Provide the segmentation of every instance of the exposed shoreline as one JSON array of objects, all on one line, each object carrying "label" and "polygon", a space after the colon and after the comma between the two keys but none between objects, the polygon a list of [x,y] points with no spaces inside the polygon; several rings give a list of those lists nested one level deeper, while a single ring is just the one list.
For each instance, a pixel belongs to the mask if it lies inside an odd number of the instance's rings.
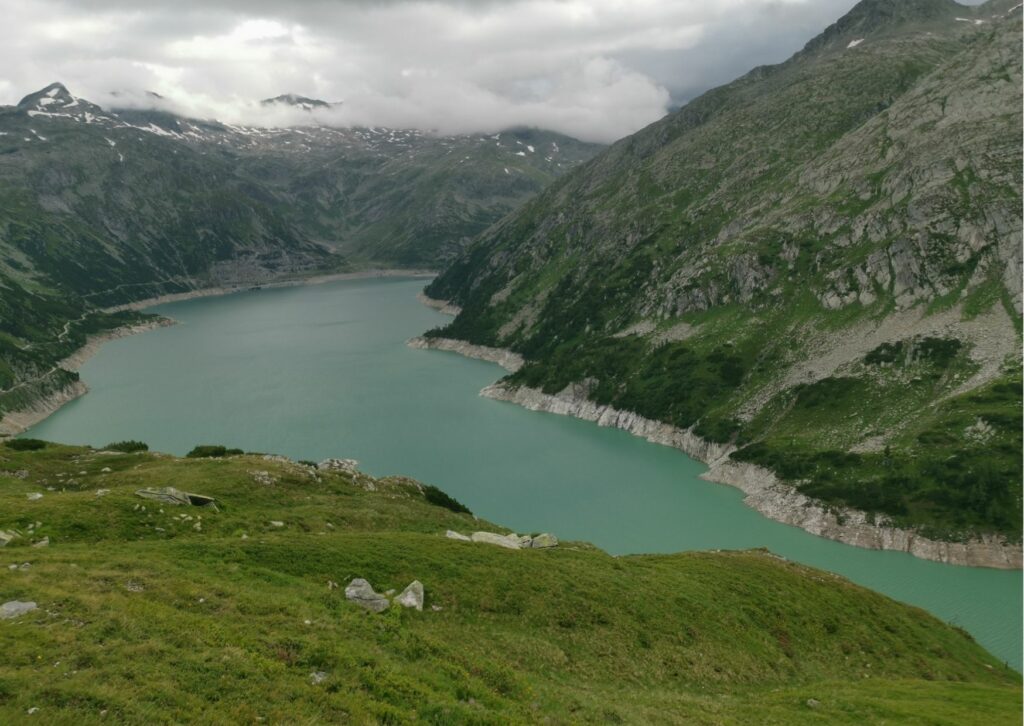
[{"label": "exposed shoreline", "polygon": [[[744,503],[770,519],[803,529],[809,533],[846,544],[869,549],[902,551],[922,559],[957,565],[1013,570],[1022,570],[1022,549],[997,537],[986,537],[966,542],[950,542],[928,539],[911,530],[874,523],[869,514],[859,510],[833,507],[803,495],[793,487],[778,480],[773,472],[758,466],[728,459],[736,447],[710,442],[687,430],[590,401],[582,387],[571,385],[556,394],[548,394],[536,389],[508,386],[498,382],[479,391],[481,396],[513,403],[531,410],[571,416],[606,426],[619,428],[655,443],[676,448],[707,465],[710,469],[700,477],[708,481],[733,486],[744,492]],[[443,350],[497,363],[512,373],[522,365],[522,358],[512,351],[475,345],[459,340],[439,338],[415,338],[409,341],[410,347]],[[447,303],[433,300],[429,306],[442,310]]]},{"label": "exposed shoreline", "polygon": [[[30,407],[7,413],[0,422],[0,436],[15,436],[44,420],[66,404],[86,394],[89,389],[83,381],[77,380],[34,401]],[[99,350],[102,345],[110,341],[175,324],[173,320],[166,318],[159,319],[121,327],[98,334],[88,336],[85,344],[66,358],[58,362],[54,370],[59,368],[69,371],[76,371]]]},{"label": "exposed shoreline", "polygon": [[437,275],[436,271],[413,269],[408,270],[389,268],[340,273],[335,273],[296,278],[284,278],[257,284],[249,283],[199,288],[185,292],[168,294],[144,299],[106,308],[105,312],[116,312],[126,310],[140,310],[158,305],[200,298],[227,295],[255,289],[268,289],[315,285],[344,280],[402,277],[429,278]]},{"label": "exposed shoreline", "polygon": [[[66,404],[86,394],[90,388],[83,381],[78,380],[37,399],[29,407],[6,413],[0,421],[0,437],[16,436],[47,418]],[[155,320],[121,327],[99,334],[89,336],[85,344],[54,366],[70,371],[76,371],[99,350],[105,342],[177,324],[173,319],[161,317]],[[282,279],[260,284],[259,288],[276,288],[314,285],[343,280],[401,277],[427,278],[435,276],[436,272],[425,270],[378,269],[353,272],[318,275],[300,278]],[[107,313],[127,310],[140,310],[157,305],[199,298],[227,295],[252,289],[254,284],[240,284],[231,286],[214,286],[178,293],[148,298],[104,309]]]}]

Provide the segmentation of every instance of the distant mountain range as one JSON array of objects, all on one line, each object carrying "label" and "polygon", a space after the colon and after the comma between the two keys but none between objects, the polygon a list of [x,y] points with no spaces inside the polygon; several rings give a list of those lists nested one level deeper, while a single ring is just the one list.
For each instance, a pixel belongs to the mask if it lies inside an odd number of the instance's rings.
[{"label": "distant mountain range", "polygon": [[[187,118],[162,110],[130,108],[104,109],[54,83],[0,111],[0,409],[8,393],[8,408],[30,400],[28,381],[53,374],[53,363],[83,339],[75,332],[103,324],[83,313],[141,298],[221,284],[254,284],[277,277],[372,267],[439,268],[473,237],[556,178],[592,156],[601,147],[547,131],[525,128],[487,135],[437,136],[412,129],[334,128],[314,123],[290,128],[262,128]],[[287,94],[267,102],[319,109],[324,102]]]}]

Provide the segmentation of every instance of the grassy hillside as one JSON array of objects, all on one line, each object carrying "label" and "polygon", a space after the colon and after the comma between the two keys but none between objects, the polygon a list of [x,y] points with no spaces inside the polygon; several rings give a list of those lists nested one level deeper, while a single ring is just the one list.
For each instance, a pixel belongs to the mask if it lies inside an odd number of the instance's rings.
[{"label": "grassy hillside", "polygon": [[866,509],[886,521],[949,540],[996,532],[1015,542],[1021,538],[1021,9],[1004,0],[969,8],[948,0],[864,0],[787,62],[754,70],[610,148],[491,229],[428,288],[429,295],[461,305],[463,313],[437,335],[517,350],[528,362],[509,382],[555,393],[574,383],[596,401],[667,422],[740,450],[733,456],[767,466],[805,493],[835,505]]},{"label": "grassy hillside", "polygon": [[[1021,704],[1019,675],[1003,667],[960,631],[836,576],[790,563],[762,551],[614,557],[583,543],[562,543],[552,550],[513,550],[445,539],[444,531],[505,530],[428,502],[420,485],[410,480],[317,471],[305,465],[253,455],[188,460],[49,445],[35,452],[0,447],[0,529],[21,533],[0,551],[0,600],[37,601],[39,609],[0,623],[0,720],[9,724],[33,717],[45,723],[283,722],[584,723],[1018,723]],[[344,585],[363,576],[380,592],[420,580],[427,590],[423,613],[395,607],[376,616],[344,599]],[[219,510],[165,505],[134,495],[141,486],[168,486],[216,497]]]}]

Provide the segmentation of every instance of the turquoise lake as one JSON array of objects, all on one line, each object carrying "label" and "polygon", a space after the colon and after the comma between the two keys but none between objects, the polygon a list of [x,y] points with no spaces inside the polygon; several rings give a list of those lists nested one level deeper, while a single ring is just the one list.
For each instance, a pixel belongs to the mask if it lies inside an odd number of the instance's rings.
[{"label": "turquoise lake", "polygon": [[649,443],[621,431],[478,397],[479,390],[504,375],[499,367],[449,353],[408,349],[404,341],[448,319],[415,300],[424,280],[381,278],[262,290],[164,305],[152,309],[182,324],[107,343],[80,371],[92,391],[33,428],[28,435],[64,442],[101,446],[114,440],[141,439],[155,449],[182,455],[198,443],[214,443],[314,460],[330,457],[356,458],[371,475],[404,474],[441,487],[481,516],[523,532],[550,531],[565,539],[588,540],[614,554],[765,547],[787,558],[832,571],[931,613],[970,632],[982,644],[1020,671],[1022,657],[1022,573],[944,565],[893,552],[870,551],[839,544],[766,519],[743,504],[740,491],[698,479],[705,467],[678,451]]}]

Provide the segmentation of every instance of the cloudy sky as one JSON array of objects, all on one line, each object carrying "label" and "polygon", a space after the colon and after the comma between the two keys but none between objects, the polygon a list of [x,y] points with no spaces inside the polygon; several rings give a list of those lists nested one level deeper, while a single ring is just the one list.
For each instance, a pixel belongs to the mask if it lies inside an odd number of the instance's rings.
[{"label": "cloudy sky", "polygon": [[57,79],[75,94],[106,105],[112,91],[161,93],[178,112],[236,122],[285,123],[288,118],[266,118],[256,100],[291,92],[344,103],[333,112],[336,123],[420,128],[442,132],[493,131],[515,125],[541,126],[590,140],[610,141],[637,130],[703,90],[729,80],[758,64],[782,61],[852,6],[853,0],[351,0],[0,0],[0,17],[4,18],[0,48],[0,104],[9,104]]}]

